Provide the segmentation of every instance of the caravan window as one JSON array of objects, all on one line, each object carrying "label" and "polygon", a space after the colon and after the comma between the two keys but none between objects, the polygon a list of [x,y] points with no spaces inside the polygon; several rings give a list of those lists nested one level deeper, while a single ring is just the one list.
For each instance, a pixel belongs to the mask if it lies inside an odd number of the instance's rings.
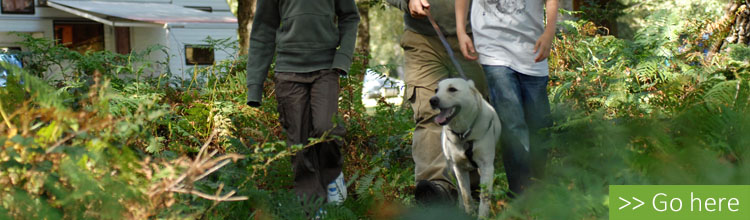
[{"label": "caravan window", "polygon": [[183,7],[188,8],[195,9],[207,12],[212,12],[212,8],[211,7],[197,6],[185,6]]},{"label": "caravan window", "polygon": [[2,4],[0,4],[2,8],[2,13],[5,14],[35,14],[34,1],[35,0],[0,0]]},{"label": "caravan window", "polygon": [[185,45],[185,52],[186,64],[193,65],[212,65],[214,62],[214,51],[212,47],[208,45]]},{"label": "caravan window", "polygon": [[87,51],[100,51],[104,50],[104,32],[103,25],[100,23],[85,21],[55,21],[53,25],[54,27],[54,37],[58,44],[62,44],[67,47],[80,53],[83,53]]},{"label": "caravan window", "polygon": [[22,51],[21,47],[0,47],[0,53],[7,53],[18,52]]}]

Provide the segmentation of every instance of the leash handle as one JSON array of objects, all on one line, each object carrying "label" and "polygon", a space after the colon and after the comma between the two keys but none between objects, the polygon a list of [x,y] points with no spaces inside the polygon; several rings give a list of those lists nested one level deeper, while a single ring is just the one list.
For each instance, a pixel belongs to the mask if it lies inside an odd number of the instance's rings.
[{"label": "leash handle", "polygon": [[469,80],[468,79],[463,70],[461,65],[460,64],[455,58],[453,51],[448,43],[446,38],[445,37],[442,33],[439,27],[432,16],[429,10],[430,9],[425,9],[425,14],[426,12],[427,17],[437,34],[447,52],[457,71],[463,79]]}]

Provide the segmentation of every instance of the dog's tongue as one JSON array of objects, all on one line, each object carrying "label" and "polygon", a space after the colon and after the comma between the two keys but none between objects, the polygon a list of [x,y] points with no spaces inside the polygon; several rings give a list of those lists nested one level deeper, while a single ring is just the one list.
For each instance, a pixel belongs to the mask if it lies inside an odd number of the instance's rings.
[{"label": "dog's tongue", "polygon": [[441,110],[439,114],[435,117],[435,122],[439,124],[441,124],[445,123],[447,119],[450,115],[452,113],[452,109],[449,109],[445,110]]},{"label": "dog's tongue", "polygon": [[446,115],[442,112],[440,114],[435,117],[435,122],[439,124],[443,124],[447,119]]}]

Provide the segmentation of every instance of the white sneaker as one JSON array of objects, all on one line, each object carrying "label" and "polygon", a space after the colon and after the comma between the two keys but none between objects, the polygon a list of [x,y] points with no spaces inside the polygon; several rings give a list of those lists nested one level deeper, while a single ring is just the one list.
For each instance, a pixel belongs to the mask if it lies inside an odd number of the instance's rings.
[{"label": "white sneaker", "polygon": [[347,191],[346,186],[343,175],[343,171],[336,179],[327,185],[327,202],[330,203],[340,204],[343,203],[347,196]]},{"label": "white sneaker", "polygon": [[319,220],[324,219],[327,214],[327,212],[321,208],[316,212],[316,214],[313,219],[314,220]]}]

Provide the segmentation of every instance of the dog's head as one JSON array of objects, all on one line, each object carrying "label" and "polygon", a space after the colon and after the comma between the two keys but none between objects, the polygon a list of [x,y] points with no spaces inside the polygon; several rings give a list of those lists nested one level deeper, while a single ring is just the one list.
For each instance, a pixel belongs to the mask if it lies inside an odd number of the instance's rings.
[{"label": "dog's head", "polygon": [[440,113],[434,118],[435,122],[441,125],[446,125],[454,118],[460,114],[462,109],[471,106],[476,106],[476,100],[475,96],[479,94],[477,89],[476,89],[473,81],[457,78],[450,78],[440,81],[436,90],[436,94],[429,100],[430,104],[433,109],[439,109]]}]

